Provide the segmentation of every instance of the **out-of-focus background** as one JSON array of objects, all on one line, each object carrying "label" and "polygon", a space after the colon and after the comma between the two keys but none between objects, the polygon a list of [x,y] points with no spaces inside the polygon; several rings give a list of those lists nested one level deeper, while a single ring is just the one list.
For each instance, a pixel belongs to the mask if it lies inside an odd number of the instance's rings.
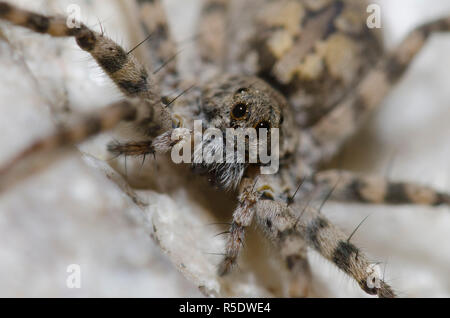
[{"label": "out-of-focus background", "polygon": [[[105,163],[108,157],[104,150],[112,135],[103,135],[83,145],[49,168],[0,196],[0,296],[65,297],[94,296],[181,297],[209,295],[232,296],[284,296],[287,284],[286,274],[268,244],[256,233],[252,233],[238,271],[226,279],[218,279],[214,274],[223,246],[223,238],[214,236],[223,229],[209,224],[217,222],[216,214],[219,209],[223,219],[230,218],[223,211],[231,197],[205,189],[201,180],[191,179],[182,171],[166,165],[160,160],[147,162],[140,173],[152,179],[154,190],[133,190],[126,186],[126,181]],[[382,174],[397,180],[407,180],[431,185],[443,191],[450,191],[450,35],[438,35],[433,37],[404,78],[360,133],[346,147],[339,159],[341,166],[356,171]],[[0,163],[4,162],[36,138],[50,132],[57,119],[67,120],[71,113],[103,106],[120,98],[119,92],[86,54],[78,49],[72,39],[52,39],[1,23],[2,38],[0,42],[0,146]],[[380,261],[387,279],[403,297],[450,297],[450,208],[347,205],[329,202],[323,212],[349,234],[364,217],[371,215],[352,239],[375,261]],[[99,30],[99,20],[109,36],[129,49],[139,42],[130,33],[124,0],[85,0],[14,0],[16,4],[41,12],[66,14],[69,4],[80,5],[82,21]],[[450,13],[450,2],[443,0],[383,0],[382,5],[383,29],[388,47],[392,47],[410,30],[421,23]],[[336,297],[365,296],[353,281],[315,253],[310,252],[314,281],[312,295]],[[165,4],[177,40],[182,41],[193,36],[199,0],[166,0]],[[72,263],[81,267],[81,288],[67,288],[68,268]],[[180,63],[189,64],[189,48],[180,53]],[[211,197],[222,197],[222,201],[214,201]]]}]

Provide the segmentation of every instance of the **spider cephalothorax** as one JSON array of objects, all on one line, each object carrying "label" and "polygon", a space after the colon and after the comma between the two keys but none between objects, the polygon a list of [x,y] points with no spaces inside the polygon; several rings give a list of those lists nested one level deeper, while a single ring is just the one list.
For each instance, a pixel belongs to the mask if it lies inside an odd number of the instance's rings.
[{"label": "spider cephalothorax", "polygon": [[[220,147],[227,150],[227,138],[239,139],[241,136],[245,142],[245,153],[244,162],[237,162],[237,144],[231,145],[234,150],[232,154],[223,151],[223,162],[213,162],[209,164],[197,159],[194,154],[194,164],[196,171],[206,170],[214,175],[219,184],[226,188],[237,187],[247,167],[252,164],[249,160],[249,152],[251,148],[257,155],[258,145],[267,147],[267,154],[272,156],[272,151],[276,151],[277,160],[290,156],[297,145],[298,135],[293,133],[293,124],[290,106],[282,95],[262,80],[256,77],[238,76],[228,76],[216,77],[207,85],[203,91],[201,102],[201,112],[202,128],[206,130],[213,128],[219,129],[221,133],[221,138],[210,138],[206,136],[203,147],[203,157],[206,153],[214,156]],[[272,149],[272,133],[276,131],[277,138],[276,143],[276,148]],[[261,159],[257,156],[253,165],[261,165]]]}]

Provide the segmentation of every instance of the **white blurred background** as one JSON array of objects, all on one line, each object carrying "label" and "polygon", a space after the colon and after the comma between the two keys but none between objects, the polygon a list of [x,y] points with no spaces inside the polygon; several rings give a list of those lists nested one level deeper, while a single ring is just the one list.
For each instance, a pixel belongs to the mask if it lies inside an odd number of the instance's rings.
[{"label": "white blurred background", "polygon": [[[259,251],[252,250],[257,244],[250,243],[239,272],[223,281],[213,275],[218,257],[207,253],[220,253],[224,242],[213,235],[221,231],[207,225],[218,220],[214,217],[215,202],[208,202],[208,193],[193,194],[185,187],[171,188],[170,184],[187,180],[162,167],[156,176],[157,188],[171,191],[133,191],[125,186],[125,182],[102,161],[74,150],[67,158],[54,164],[47,170],[0,196],[0,296],[63,297],[95,296],[106,297],[183,297],[207,295],[238,296],[282,296],[286,279],[276,260],[263,259],[274,255],[266,245]],[[450,193],[450,35],[433,36],[404,78],[360,133],[346,147],[339,160],[342,166],[352,170],[386,175],[393,179],[420,182]],[[100,107],[120,98],[120,93],[87,56],[77,48],[72,39],[51,39],[0,22],[0,28],[11,43],[0,40],[0,146],[0,162],[4,162],[37,137],[49,132],[54,125],[54,114],[67,113]],[[365,216],[370,216],[353,238],[353,242],[381,264],[387,279],[403,297],[450,297],[450,208],[370,206],[327,203],[323,212],[349,234]],[[48,13],[65,13],[69,4],[76,3],[82,7],[82,21],[98,29],[99,19],[109,36],[130,49],[139,40],[129,36],[129,26],[124,18],[123,2],[118,0],[76,1],[14,0],[26,8]],[[443,0],[383,0],[383,29],[388,47],[392,47],[418,24],[450,13],[450,2]],[[315,281],[312,295],[336,297],[365,297],[356,284],[315,253],[310,253]],[[178,41],[193,36],[199,0],[166,0],[167,11]],[[108,159],[103,149],[111,137],[106,134],[82,146],[81,150],[102,159]],[[67,289],[67,267],[71,264],[81,265],[81,289]],[[133,202],[132,196],[149,204],[142,206]],[[189,61],[189,53],[180,55],[180,62]]]}]

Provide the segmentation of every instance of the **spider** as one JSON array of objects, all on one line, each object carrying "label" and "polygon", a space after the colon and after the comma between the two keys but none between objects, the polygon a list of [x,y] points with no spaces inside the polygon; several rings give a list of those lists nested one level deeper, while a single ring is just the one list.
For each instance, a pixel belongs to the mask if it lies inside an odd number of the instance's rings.
[{"label": "spider", "polygon": [[[334,157],[348,138],[353,135],[399,79],[432,33],[450,30],[450,19],[443,19],[429,23],[412,32],[399,46],[390,52],[385,52],[376,31],[366,28],[366,4],[359,1],[309,1],[305,0],[259,1],[245,1],[207,0],[203,6],[198,39],[201,66],[211,71],[206,74],[201,73],[195,87],[190,87],[174,100],[167,100],[162,93],[180,85],[176,67],[168,62],[176,58],[177,53],[159,1],[139,1],[153,10],[154,22],[144,25],[145,32],[150,36],[151,65],[163,65],[149,73],[135,58],[132,51],[126,51],[112,40],[82,24],[78,27],[69,27],[64,17],[48,17],[22,9],[6,2],[0,2],[0,18],[33,31],[56,37],[74,37],[79,47],[90,54],[124,94],[124,100],[83,118],[80,122],[60,128],[55,134],[35,142],[0,169],[2,188],[16,180],[24,162],[32,167],[32,159],[80,142],[124,123],[142,138],[138,141],[109,143],[108,150],[115,156],[146,156],[169,153],[174,146],[184,142],[193,129],[192,119],[201,119],[207,126],[224,130],[231,127],[260,127],[280,130],[280,171],[273,175],[260,175],[261,164],[193,165],[193,172],[207,175],[214,185],[236,193],[238,202],[229,231],[223,259],[218,268],[218,275],[225,275],[232,271],[245,241],[245,232],[254,220],[278,249],[292,276],[292,295],[307,295],[311,275],[306,252],[308,248],[314,249],[355,280],[366,293],[383,297],[395,297],[395,292],[374,269],[374,265],[351,241],[352,235],[346,235],[310,204],[318,191],[326,193],[326,198],[349,202],[438,205],[450,203],[449,195],[421,185],[391,181],[381,177],[360,175],[345,171],[323,169],[323,165]],[[186,127],[190,133],[172,139],[172,134],[178,127]],[[235,19],[243,23],[232,23]]]}]

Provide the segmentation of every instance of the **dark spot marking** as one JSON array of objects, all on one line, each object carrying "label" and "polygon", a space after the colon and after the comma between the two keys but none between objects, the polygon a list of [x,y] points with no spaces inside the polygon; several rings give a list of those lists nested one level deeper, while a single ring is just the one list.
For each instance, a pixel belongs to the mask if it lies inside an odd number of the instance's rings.
[{"label": "dark spot marking", "polygon": [[366,114],[368,107],[367,103],[366,102],[362,96],[358,96],[355,101],[354,104],[354,121],[357,122],[361,119],[362,115]]},{"label": "dark spot marking", "polygon": [[396,56],[393,56],[388,59],[386,66],[388,80],[392,83],[397,81],[405,71],[408,65],[398,60]]},{"label": "dark spot marking", "polygon": [[145,92],[147,89],[147,78],[145,77],[141,77],[141,78],[138,82],[128,81],[122,81],[118,82],[118,86],[128,94],[131,95],[136,95],[140,93]]},{"label": "dark spot marking", "polygon": [[155,33],[155,38],[158,39],[159,43],[164,42],[162,41],[167,41],[169,37],[169,33],[168,26],[165,24],[159,24],[156,29],[154,35]]},{"label": "dark spot marking", "polygon": [[50,25],[50,19],[47,17],[40,15],[32,13],[28,16],[26,23],[26,26],[36,31],[36,32],[43,33],[47,32]]},{"label": "dark spot marking", "polygon": [[87,51],[91,51],[95,48],[96,44],[96,38],[94,33],[90,30],[85,27],[84,27],[77,32],[76,37],[77,44],[84,50]]},{"label": "dark spot marking", "polygon": [[0,16],[5,16],[11,12],[12,8],[12,6],[7,3],[2,2],[1,4],[0,2]]},{"label": "dark spot marking", "polygon": [[95,116],[88,118],[85,124],[86,126],[86,134],[87,136],[91,136],[96,134],[102,131],[102,122],[100,118],[96,116]]},{"label": "dark spot marking", "polygon": [[132,106],[129,105],[125,106],[123,120],[126,121],[134,121],[137,117],[137,111],[135,107],[130,107]]},{"label": "dark spot marking", "polygon": [[329,10],[334,10],[332,18],[328,20],[328,25],[327,25],[323,36],[322,39],[326,39],[327,38],[331,35],[335,33],[337,29],[336,26],[337,17],[340,15],[345,7],[345,4],[341,1],[335,1],[330,9],[326,7],[317,13],[325,13]]},{"label": "dark spot marking", "polygon": [[153,137],[159,135],[162,128],[163,127],[159,124],[155,123],[152,123],[148,125],[145,132],[148,136]]},{"label": "dark spot marking", "polygon": [[448,31],[449,27],[449,22],[448,24],[447,19],[440,19],[442,20],[434,21],[424,26],[421,31],[424,37],[427,38],[433,33],[443,31]]},{"label": "dark spot marking", "polygon": [[400,183],[390,183],[388,186],[385,197],[385,202],[390,203],[399,204],[412,202],[405,190],[405,188],[404,184]]},{"label": "dark spot marking", "polygon": [[125,64],[128,60],[127,55],[125,51],[119,47],[113,49],[115,50],[115,51],[113,55],[105,54],[97,58],[97,60],[99,64],[107,73],[111,74],[116,72],[122,69]]},{"label": "dark spot marking", "polygon": [[286,260],[287,266],[289,270],[292,270],[299,259],[300,258],[296,255],[291,255],[286,258]]},{"label": "dark spot marking", "polygon": [[273,225],[271,220],[270,219],[266,219],[266,223],[265,221],[267,227],[270,229],[271,229]]},{"label": "dark spot marking", "polygon": [[296,272],[305,273],[309,272],[309,268],[308,261],[303,257],[299,255],[288,255],[286,259],[286,264],[289,270],[293,271],[292,270],[296,267]]},{"label": "dark spot marking", "polygon": [[349,186],[350,193],[349,196],[354,196],[349,199],[354,199],[360,202],[368,203],[369,201],[362,195],[361,191],[362,189],[365,185],[363,181],[361,180],[355,179]]},{"label": "dark spot marking", "polygon": [[357,247],[356,247],[351,243],[344,241],[340,241],[333,254],[333,262],[341,269],[345,272],[349,274],[351,274],[351,269],[350,271],[351,263],[351,259],[352,255],[358,255],[359,251]]},{"label": "dark spot marking", "polygon": [[307,228],[307,236],[314,246],[318,251],[321,251],[321,244],[319,240],[319,233],[322,229],[326,228],[330,225],[329,224],[327,220],[321,217],[318,217],[309,224]]},{"label": "dark spot marking", "polygon": [[436,201],[433,205],[437,206],[443,204],[449,204],[450,206],[450,195],[445,194],[441,193],[440,192],[437,196],[437,200]]},{"label": "dark spot marking", "polygon": [[65,32],[66,36],[76,36],[80,31],[81,30],[86,28],[86,26],[82,25],[81,24],[80,28],[66,28]]}]

